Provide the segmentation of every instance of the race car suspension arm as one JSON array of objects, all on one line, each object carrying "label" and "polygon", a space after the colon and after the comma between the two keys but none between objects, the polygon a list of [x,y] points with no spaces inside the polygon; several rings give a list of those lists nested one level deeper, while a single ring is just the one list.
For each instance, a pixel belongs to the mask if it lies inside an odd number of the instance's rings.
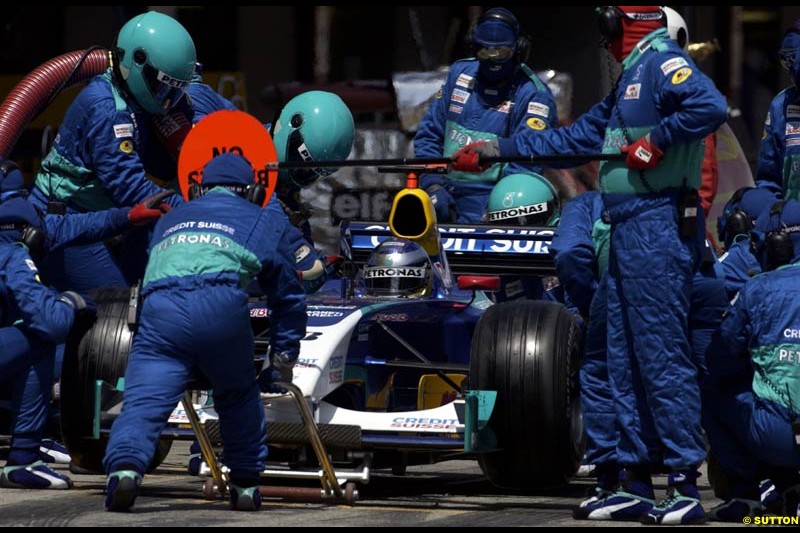
[{"label": "race car suspension arm", "polygon": [[437,367],[428,359],[388,326],[382,320],[378,319],[376,323],[407,350],[421,361],[426,364],[429,369],[433,371],[447,384],[460,394],[463,392],[460,386],[447,376],[447,374]]}]

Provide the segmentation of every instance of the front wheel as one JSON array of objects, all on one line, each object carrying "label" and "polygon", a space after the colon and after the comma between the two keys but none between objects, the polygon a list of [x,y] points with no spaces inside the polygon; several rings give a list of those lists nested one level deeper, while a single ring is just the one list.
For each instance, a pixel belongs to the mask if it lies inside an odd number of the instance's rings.
[{"label": "front wheel", "polygon": [[[93,438],[95,414],[95,383],[99,380],[114,386],[124,374],[132,341],[132,335],[127,322],[130,290],[125,288],[104,288],[93,291],[90,295],[97,305],[97,316],[93,323],[79,324],[72,331],[65,348],[61,385],[61,430],[64,443],[75,466],[89,471],[103,472],[102,462],[105,452],[107,441],[102,435],[100,439]],[[171,440],[160,439],[150,469],[155,469],[165,458],[171,447]],[[99,423],[107,429],[106,413],[101,412]]]},{"label": "front wheel", "polygon": [[497,391],[497,399],[489,424],[498,440],[498,450],[481,454],[479,461],[486,476],[496,486],[519,489],[564,484],[576,471],[581,457],[582,439],[577,376],[581,354],[582,335],[578,323],[562,304],[521,299],[491,306],[477,323],[471,347],[470,388]]}]

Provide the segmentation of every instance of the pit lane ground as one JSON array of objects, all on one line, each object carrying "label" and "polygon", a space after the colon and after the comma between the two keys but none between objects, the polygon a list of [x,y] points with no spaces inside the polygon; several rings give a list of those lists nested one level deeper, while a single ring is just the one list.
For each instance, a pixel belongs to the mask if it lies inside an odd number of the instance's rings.
[{"label": "pit lane ground", "polygon": [[[266,500],[260,513],[232,512],[225,501],[205,501],[202,496],[202,478],[189,476],[186,472],[189,442],[176,441],[162,466],[146,478],[132,513],[110,513],[103,510],[103,476],[70,474],[75,488],[65,491],[0,489],[0,527],[14,526],[79,527],[109,526],[113,527],[260,526],[278,527],[295,526],[351,527],[356,526],[381,527],[447,527],[548,526],[617,527],[637,524],[573,521],[571,509],[580,502],[592,480],[578,479],[558,491],[516,494],[496,489],[487,482],[475,461],[450,461],[433,465],[409,467],[405,477],[394,477],[387,472],[375,471],[369,484],[360,487],[360,499],[354,507],[316,503],[301,503],[278,500]],[[699,481],[706,510],[720,502],[714,498],[704,471]],[[666,479],[660,476],[656,480],[657,496],[663,495]],[[56,469],[69,473],[65,465],[58,465]]]}]

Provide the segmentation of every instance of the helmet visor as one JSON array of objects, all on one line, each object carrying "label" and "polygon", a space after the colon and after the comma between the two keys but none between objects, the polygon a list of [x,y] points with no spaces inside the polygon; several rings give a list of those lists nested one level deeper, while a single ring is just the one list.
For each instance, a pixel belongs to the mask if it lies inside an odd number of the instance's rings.
[{"label": "helmet visor", "polygon": [[778,53],[781,64],[786,71],[791,71],[791,68],[796,59],[797,49],[781,49]]},{"label": "helmet visor", "polygon": [[482,61],[504,62],[511,58],[514,52],[514,46],[484,46],[479,48],[476,53],[477,58]]},{"label": "helmet visor", "polygon": [[185,93],[189,83],[189,80],[179,80],[174,78],[155,68],[149,64],[145,63],[142,70],[142,76],[154,101],[165,111],[167,111],[176,105]]},{"label": "helmet visor", "polygon": [[423,291],[427,286],[429,275],[428,266],[400,266],[396,267],[377,266],[373,267],[364,267],[363,273],[367,295],[381,297],[402,297],[413,296]]},{"label": "helmet visor", "polygon": [[[314,159],[305,143],[303,135],[300,129],[295,129],[289,134],[287,144],[287,162],[313,162]],[[299,168],[295,169],[290,169],[290,174],[296,185],[302,188],[313,184],[317,179],[331,174],[335,169],[321,168]]]}]

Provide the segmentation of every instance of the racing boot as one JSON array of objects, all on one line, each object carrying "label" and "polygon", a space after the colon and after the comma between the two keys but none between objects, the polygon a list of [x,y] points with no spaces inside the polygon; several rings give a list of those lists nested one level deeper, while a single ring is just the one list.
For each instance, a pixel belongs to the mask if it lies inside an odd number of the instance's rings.
[{"label": "racing boot", "polygon": [[668,479],[668,485],[666,498],[647,512],[643,513],[640,520],[642,524],[651,525],[673,525],[700,524],[706,522],[706,515],[700,502],[700,496],[696,484],[696,480],[700,473],[694,470],[685,470],[670,473]]},{"label": "racing boot", "polygon": [[783,503],[782,501],[780,492],[776,490],[775,484],[769,479],[762,480],[759,487],[761,504],[765,511],[769,513],[778,515],[782,514]]},{"label": "racing boot", "polygon": [[[121,469],[113,472],[108,476],[107,482],[105,506],[106,510],[117,512],[128,511],[134,505],[142,479],[142,475],[134,469]],[[130,465],[120,465],[123,468]]]},{"label": "racing boot", "polygon": [[50,439],[42,439],[39,449],[41,461],[42,460],[47,463],[65,464],[69,464],[71,459],[65,446],[57,441]]},{"label": "racing boot", "polygon": [[603,464],[593,465],[597,478],[597,484],[588,491],[587,496],[573,511],[573,518],[577,520],[584,520],[588,518],[588,506],[597,502],[612,494],[618,482],[620,467],[616,462],[609,464]]},{"label": "racing boot", "polygon": [[646,468],[634,467],[628,467],[620,472],[620,485],[615,491],[596,501],[589,503],[583,507],[578,507],[572,515],[577,519],[627,521],[634,521],[639,520],[643,513],[647,513],[654,506],[654,496],[651,477],[649,472]]},{"label": "racing boot", "polygon": [[39,458],[38,451],[23,449],[11,449],[6,465],[0,474],[0,486],[7,488],[40,489],[52,489],[61,490],[71,488],[72,482],[68,477],[51,469]]},{"label": "racing boot", "polygon": [[[709,520],[720,522],[741,523],[745,517],[753,518],[764,513],[760,498],[759,488],[756,482],[731,473],[726,473],[730,485],[729,498],[719,505],[711,509],[707,514]],[[770,486],[774,487],[770,481]]]},{"label": "racing boot", "polygon": [[232,480],[230,487],[230,505],[233,510],[242,511],[258,511],[261,506],[261,496],[259,490],[258,477],[244,479],[243,478]]}]

